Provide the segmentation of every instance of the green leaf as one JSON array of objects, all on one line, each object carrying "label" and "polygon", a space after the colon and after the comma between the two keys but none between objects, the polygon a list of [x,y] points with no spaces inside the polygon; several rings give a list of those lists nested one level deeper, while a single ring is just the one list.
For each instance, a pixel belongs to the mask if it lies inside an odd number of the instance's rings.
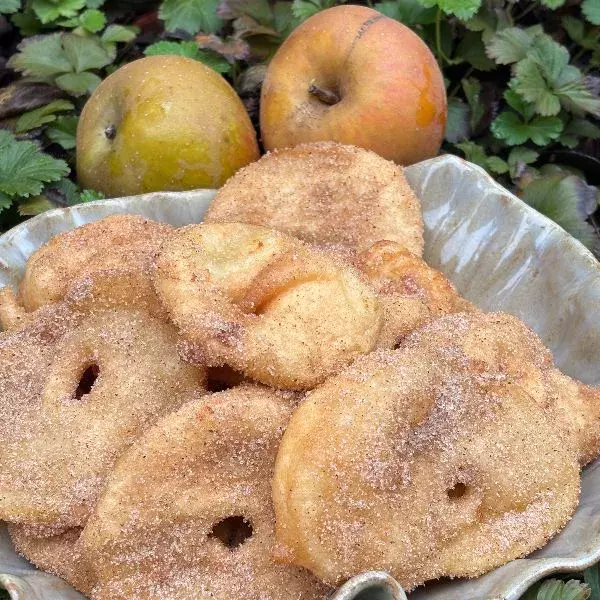
[{"label": "green leaf", "polygon": [[292,6],[288,1],[277,1],[273,7],[273,13],[274,27],[277,32],[281,34],[282,37],[287,37],[299,23],[299,21],[293,13]]},{"label": "green leaf", "polygon": [[563,123],[561,119],[557,117],[548,117],[538,116],[528,122],[524,122],[518,114],[510,110],[502,112],[491,124],[491,130],[495,137],[503,140],[510,145],[519,145],[531,139],[535,144],[542,146],[546,145],[559,137],[563,127]]},{"label": "green leaf", "polygon": [[534,104],[536,111],[543,115],[548,116],[556,115],[560,110],[560,100],[548,86],[547,82],[539,65],[533,58],[527,57],[517,63],[515,70],[515,75],[513,87],[525,100]]},{"label": "green leaf", "polygon": [[590,600],[600,600],[600,565],[596,564],[596,565],[584,570],[584,580],[586,584],[590,587],[591,593]]},{"label": "green leaf", "polygon": [[0,14],[12,14],[16,12],[21,8],[21,4],[20,0],[0,0]]},{"label": "green leaf", "polygon": [[470,122],[471,130],[474,131],[477,127],[485,113],[485,106],[480,102],[481,84],[476,78],[468,78],[462,80],[462,87],[471,110]]},{"label": "green leaf", "polygon": [[168,31],[175,31],[179,29],[191,34],[195,34],[201,31],[209,33],[216,33],[224,23],[216,14],[216,10],[219,0],[164,0],[161,5],[159,11],[159,18],[165,22],[165,29]]},{"label": "green leaf", "polygon": [[18,207],[18,211],[21,216],[35,216],[52,209],[56,207],[45,195],[37,195],[20,201]]},{"label": "green leaf", "polygon": [[80,73],[92,69],[99,69],[106,66],[112,62],[112,58],[96,37],[83,37],[73,34],[66,34],[63,38],[63,44],[64,50],[76,73]]},{"label": "green leaf", "polygon": [[70,72],[72,69],[71,64],[62,47],[61,40],[63,36],[59,33],[49,35],[37,38],[24,39],[17,47],[19,52],[13,55],[8,62],[8,66],[29,76],[36,78],[47,78],[62,73]]},{"label": "green leaf", "polygon": [[17,141],[8,131],[0,130],[0,192],[9,196],[29,196],[41,193],[44,183],[58,180],[69,172],[69,167],[64,161],[56,159],[40,151],[37,145],[28,141]]},{"label": "green leaf", "polygon": [[422,5],[418,0],[390,0],[377,3],[373,7],[384,15],[399,21],[409,26],[435,23],[436,11],[435,7],[427,8]]},{"label": "green leaf", "polygon": [[509,64],[517,62],[526,57],[533,43],[533,39],[525,30],[515,27],[509,27],[498,32],[492,36],[486,47],[487,55],[499,64]]},{"label": "green leaf", "polygon": [[526,165],[534,163],[538,159],[539,155],[537,151],[521,146],[512,148],[508,156],[507,162],[509,167],[510,174],[513,179],[519,175],[519,171]]},{"label": "green leaf", "polygon": [[13,198],[7,195],[0,192],[0,212],[5,209],[9,208],[13,202]]},{"label": "green leaf", "polygon": [[[593,227],[585,220],[597,205],[597,190],[592,186],[587,185],[581,178],[574,175],[555,174],[546,176],[533,180],[523,191],[522,198],[526,203],[553,220],[590,249],[594,248],[597,243],[597,238]],[[547,580],[539,588],[537,598],[541,600],[554,600],[555,598],[584,599],[590,596],[579,582],[580,590],[572,583],[565,591],[566,583],[556,580]],[[573,595],[576,590],[580,595]]]},{"label": "green leaf", "polygon": [[74,116],[63,116],[57,118],[52,125],[46,128],[45,133],[52,143],[56,143],[66,150],[74,149],[76,145],[76,132],[78,120],[78,117]]},{"label": "green leaf", "polygon": [[486,159],[486,168],[490,171],[497,174],[501,174],[505,173],[509,171],[509,167],[506,161],[497,156],[492,156]]},{"label": "green leaf", "polygon": [[453,15],[464,21],[471,19],[477,12],[481,6],[483,0],[420,0],[424,6],[429,7],[437,5],[444,13]]},{"label": "green leaf", "polygon": [[165,41],[161,41],[147,47],[145,51],[145,56],[164,55],[176,55],[188,57],[201,62],[219,73],[226,73],[230,70],[231,66],[227,60],[216,53],[209,50],[203,50],[199,49],[195,42],[189,41],[179,42]]},{"label": "green leaf", "polygon": [[30,4],[26,4],[24,10],[23,10],[12,15],[11,20],[12,23],[19,28],[19,32],[23,37],[36,35],[40,33],[43,27],[43,26],[31,8]]},{"label": "green leaf", "polygon": [[118,25],[109,25],[103,33],[100,38],[103,43],[129,42],[135,39],[139,30],[135,27]]},{"label": "green leaf", "polygon": [[504,98],[511,107],[524,117],[525,121],[529,121],[535,114],[535,106],[527,102],[518,94],[513,90],[509,88],[504,93]]},{"label": "green leaf", "polygon": [[471,141],[465,141],[455,145],[464,152],[465,159],[478,165],[486,169],[488,158],[486,154],[484,149],[479,145]]},{"label": "green leaf", "polygon": [[581,138],[594,139],[600,139],[600,127],[585,119],[577,117],[574,117],[568,122],[564,128],[560,138],[560,143],[570,148],[573,148],[577,146]]},{"label": "green leaf", "polygon": [[72,103],[65,100],[56,100],[44,106],[24,113],[19,117],[15,125],[15,133],[22,133],[49,123],[55,121],[57,117],[55,113],[63,111],[71,110],[75,107]]},{"label": "green leaf", "polygon": [[57,77],[55,81],[58,86],[59,87],[75,97],[81,96],[93,92],[100,83],[102,78],[91,72],[82,72],[80,73],[68,73]]},{"label": "green leaf", "polygon": [[74,17],[81,8],[85,7],[85,0],[59,0],[55,1],[49,0],[31,0],[31,6],[36,16],[40,19],[41,23],[46,24],[55,21],[61,17]]},{"label": "green leaf", "polygon": [[446,130],[445,134],[445,138],[448,142],[453,143],[459,142],[468,138],[470,133],[469,122],[470,111],[469,106],[465,104],[462,100],[455,98],[451,98],[448,102]]},{"label": "green leaf", "polygon": [[495,63],[485,54],[485,47],[480,32],[467,31],[463,36],[456,50],[456,55],[470,64],[476,69],[482,71],[489,71],[495,69]]},{"label": "green leaf", "polygon": [[563,6],[566,0],[541,0],[541,3],[545,6],[553,10]]},{"label": "green leaf", "polygon": [[86,0],[85,4],[87,8],[93,9],[97,9],[101,7],[104,4],[105,0]]},{"label": "green leaf", "polygon": [[584,0],[581,6],[582,13],[589,22],[595,25],[600,25],[600,0]]},{"label": "green leaf", "polygon": [[83,203],[89,202],[97,200],[105,199],[105,195],[101,192],[90,189],[84,189],[80,194],[80,202]]},{"label": "green leaf", "polygon": [[94,33],[98,32],[104,28],[106,24],[106,18],[104,14],[100,11],[96,9],[89,9],[80,14],[80,22],[82,27],[88,31]]}]

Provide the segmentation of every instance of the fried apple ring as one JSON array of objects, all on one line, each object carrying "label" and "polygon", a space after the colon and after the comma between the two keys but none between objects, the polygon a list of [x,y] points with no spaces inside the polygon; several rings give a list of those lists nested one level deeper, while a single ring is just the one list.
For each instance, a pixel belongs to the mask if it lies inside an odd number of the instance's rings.
[{"label": "fried apple ring", "polygon": [[40,323],[41,314],[26,329],[0,335],[0,431],[3,441],[0,447],[0,519],[30,525],[29,532],[46,535],[84,524],[97,498],[106,475],[122,450],[163,414],[178,407],[189,390],[203,387],[205,370],[185,363],[179,358],[176,347],[178,339],[172,326],[144,314],[125,311],[105,311],[86,317],[80,323],[65,307],[54,305],[46,310],[46,320]]},{"label": "fried apple ring", "polygon": [[487,370],[492,370],[509,377],[520,386],[541,406],[552,404],[570,432],[579,451],[580,462],[583,466],[600,455],[600,389],[591,387],[572,379],[555,368],[551,354],[535,333],[516,317],[505,313],[480,313],[449,315],[432,321],[408,336],[401,344],[415,352],[422,352],[427,349],[446,348],[450,351],[464,353],[467,359]]},{"label": "fried apple ring", "polygon": [[474,305],[460,296],[452,283],[440,272],[427,265],[423,259],[413,254],[395,242],[379,241],[364,252],[359,254],[355,261],[356,266],[366,275],[370,283],[379,294],[383,309],[383,324],[377,346],[381,348],[394,348],[410,332],[430,320],[449,313],[478,311]]},{"label": "fried apple ring", "polygon": [[418,256],[423,252],[423,226],[420,203],[407,182],[402,168],[368,150],[332,142],[317,142],[268,153],[259,160],[239,170],[218,192],[205,218],[205,222],[244,222],[276,229],[316,245],[339,244],[363,251],[379,240],[391,240],[399,243]]},{"label": "fried apple ring", "polygon": [[86,291],[86,301],[89,305],[95,299],[99,308],[122,307],[137,309],[150,309],[151,315],[160,316],[161,307],[156,298],[148,274],[160,245],[173,230],[171,226],[146,219],[136,215],[114,215],[82,226],[70,231],[56,235],[32,254],[27,263],[25,274],[20,286],[19,302],[8,290],[0,294],[0,328],[10,329],[21,324],[25,315],[43,306],[60,301],[68,295],[75,296]]},{"label": "fried apple ring", "polygon": [[93,582],[85,561],[81,553],[81,547],[78,542],[82,529],[76,527],[58,535],[49,537],[37,537],[29,535],[25,527],[9,523],[8,530],[12,541],[17,552],[40,569],[57,576],[64,580],[86,596],[90,594],[93,586]]},{"label": "fried apple ring", "polygon": [[571,439],[551,409],[541,407],[518,385],[458,353],[432,347],[426,353],[404,346],[395,351],[377,351],[362,358],[309,394],[290,421],[278,453],[273,484],[277,539],[281,543],[280,560],[307,567],[329,584],[336,584],[362,571],[387,570],[408,590],[437,577],[475,576],[539,548],[567,523],[579,500],[579,466]]},{"label": "fried apple ring", "polygon": [[233,598],[259,598],[263,600],[309,600],[326,597],[330,591],[303,569],[275,564],[270,556],[275,544],[271,486],[272,471],[280,439],[291,411],[286,395],[262,387],[245,384],[230,390],[192,400],[147,431],[119,460],[82,535],[83,544],[98,583],[90,596],[94,600],[227,600]]},{"label": "fried apple ring", "polygon": [[358,272],[349,265],[337,264],[331,257],[288,235],[261,227],[236,223],[209,223],[181,228],[164,243],[156,263],[155,286],[172,319],[184,335],[201,352],[201,360],[212,366],[225,364],[255,380],[277,387],[300,390],[312,387],[359,355],[371,350],[375,345],[381,324],[380,306],[376,293],[362,281]]}]

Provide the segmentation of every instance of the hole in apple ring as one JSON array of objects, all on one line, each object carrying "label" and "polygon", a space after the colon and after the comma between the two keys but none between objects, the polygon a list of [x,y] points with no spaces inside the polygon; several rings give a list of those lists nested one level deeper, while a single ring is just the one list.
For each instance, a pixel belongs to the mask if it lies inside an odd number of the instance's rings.
[{"label": "hole in apple ring", "polygon": [[231,550],[235,550],[248,540],[253,534],[253,528],[251,522],[242,516],[236,515],[221,519],[213,525],[208,537],[217,539],[225,546]]},{"label": "hole in apple ring", "polygon": [[80,400],[84,396],[90,393],[99,375],[100,370],[98,364],[92,364],[87,366],[81,375],[80,379],[74,394],[75,399]]}]

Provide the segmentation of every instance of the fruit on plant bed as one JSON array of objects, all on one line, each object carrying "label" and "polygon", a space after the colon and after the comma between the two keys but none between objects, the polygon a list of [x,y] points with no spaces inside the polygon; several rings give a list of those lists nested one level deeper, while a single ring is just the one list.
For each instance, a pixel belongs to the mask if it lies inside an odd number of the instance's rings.
[{"label": "fruit on plant bed", "polygon": [[446,97],[442,74],[433,55],[419,37],[404,25],[370,8],[348,5],[325,10],[308,19],[287,38],[270,63],[262,90],[260,121],[263,140],[267,149],[281,148],[307,142],[330,140],[364,147],[400,164],[410,164],[434,156],[439,150],[444,134],[446,118]]},{"label": "fruit on plant bed", "polygon": [[259,154],[255,132],[241,101],[229,84],[218,74],[198,61],[182,57],[165,55],[144,58],[123,66],[101,83],[85,106],[79,122],[77,134],[77,173],[81,187],[97,189],[109,197],[162,190],[181,190],[219,187],[241,167],[257,159]]}]

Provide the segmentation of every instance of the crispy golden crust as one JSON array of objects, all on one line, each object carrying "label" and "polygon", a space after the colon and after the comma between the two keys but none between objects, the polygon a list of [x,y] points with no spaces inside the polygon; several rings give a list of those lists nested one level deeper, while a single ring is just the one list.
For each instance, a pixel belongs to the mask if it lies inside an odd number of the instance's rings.
[{"label": "crispy golden crust", "polygon": [[275,544],[273,510],[271,500],[271,477],[278,445],[291,411],[288,396],[265,388],[246,384],[234,389],[191,401],[147,431],[119,460],[81,538],[98,582],[91,596],[94,600],[229,600],[233,598],[260,598],[264,600],[304,600],[325,598],[330,590],[320,584],[307,572],[296,567],[276,565],[270,556]]},{"label": "crispy golden crust", "polygon": [[8,286],[0,288],[0,331],[16,330],[26,325],[30,316],[25,310],[19,301],[12,287]]},{"label": "crispy golden crust", "polygon": [[9,523],[8,530],[12,541],[18,553],[23,556],[37,567],[45,571],[53,574],[63,579],[82,593],[87,596],[91,593],[93,583],[85,561],[81,553],[81,547],[78,543],[81,532],[81,528],[68,529],[65,533],[49,537],[37,537],[29,535],[25,527]]},{"label": "crispy golden crust", "polygon": [[380,304],[376,294],[353,267],[337,262],[327,255],[290,236],[260,227],[236,223],[212,223],[185,227],[177,231],[163,246],[157,260],[155,283],[158,292],[171,317],[183,334],[200,352],[201,360],[213,365],[226,364],[256,380],[277,387],[302,390],[312,387],[359,355],[371,350],[375,345],[381,324]]},{"label": "crispy golden crust", "polygon": [[578,504],[579,472],[574,445],[551,408],[542,408],[524,390],[501,373],[468,358],[458,345],[441,346],[423,334],[419,351],[410,345],[395,351],[378,351],[357,360],[353,365],[312,392],[294,414],[284,436],[276,462],[273,492],[281,560],[307,567],[329,583],[336,583],[363,571],[377,569],[388,571],[407,589],[441,576],[475,576],[538,548],[565,525]]},{"label": "crispy golden crust", "polygon": [[579,451],[580,461],[583,466],[600,454],[600,390],[587,386],[568,377],[554,367],[552,356],[535,333],[517,318],[505,313],[474,313],[466,315],[450,315],[430,322],[413,336],[409,335],[402,344],[419,353],[426,346],[457,346],[475,364],[479,364],[482,369],[491,369],[502,373],[524,389],[540,406],[552,405],[568,428]]},{"label": "crispy golden crust", "polygon": [[460,296],[452,283],[440,272],[427,265],[423,259],[413,254],[395,242],[379,241],[358,256],[355,261],[356,266],[365,274],[369,282],[378,293],[382,304],[384,317],[383,324],[377,346],[381,348],[394,348],[410,332],[431,319],[450,313],[478,311],[474,305]]},{"label": "crispy golden crust", "polygon": [[4,442],[0,445],[0,519],[39,527],[41,534],[57,533],[84,523],[98,495],[106,474],[121,451],[162,414],[179,406],[190,389],[202,388],[205,372],[184,362],[178,357],[176,332],[171,326],[141,313],[118,311],[99,312],[81,319],[60,304],[39,310],[29,326],[19,331],[0,334],[0,434]]},{"label": "crispy golden crust", "polygon": [[419,201],[408,184],[402,168],[370,151],[352,146],[329,142],[320,142],[268,153],[256,162],[240,170],[220,189],[205,218],[205,222],[244,222],[280,230],[314,244],[340,244],[363,250],[380,240],[396,241],[420,257],[423,251],[423,225]]},{"label": "crispy golden crust", "polygon": [[[157,249],[173,229],[168,225],[159,223],[134,215],[115,215],[82,226],[74,230],[57,235],[30,256],[20,290],[20,297],[26,311],[30,312],[40,307],[61,300],[78,280],[92,279],[98,281],[101,272],[126,274],[130,273],[139,279],[142,273],[147,273],[152,265]],[[128,290],[128,281],[124,279],[122,288],[115,290],[131,300],[141,293]],[[97,292],[102,288],[102,284],[94,283]],[[119,281],[115,279],[111,284],[113,288]],[[104,285],[105,297],[109,287]],[[151,286],[146,284],[147,290],[151,292]]]}]

